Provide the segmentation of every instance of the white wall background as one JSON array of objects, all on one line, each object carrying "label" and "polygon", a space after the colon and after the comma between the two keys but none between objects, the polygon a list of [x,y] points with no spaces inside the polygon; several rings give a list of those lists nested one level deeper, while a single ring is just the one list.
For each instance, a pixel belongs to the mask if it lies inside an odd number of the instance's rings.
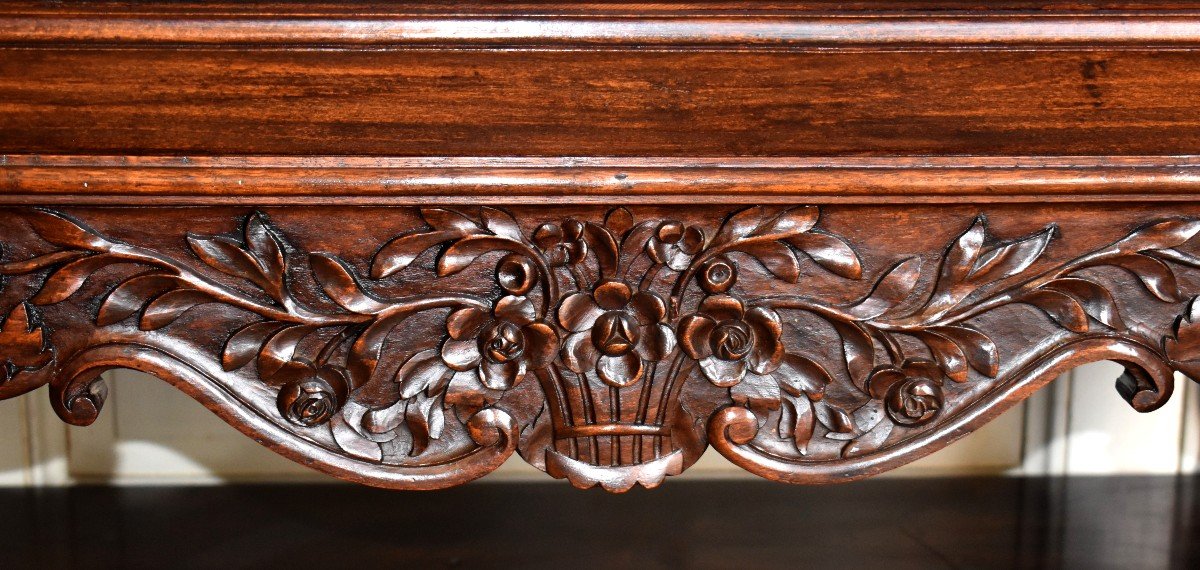
[{"label": "white wall background", "polygon": [[[330,477],[302,467],[276,455],[246,438],[195,402],[162,381],[139,373],[119,370],[109,377],[110,397],[97,423],[84,429],[64,425],[52,412],[44,389],[0,404],[0,481],[1,486],[48,486],[78,483],[149,484],[213,484],[244,481],[333,481]],[[1168,474],[1196,471],[1200,447],[1200,388],[1180,377],[1171,403],[1151,415],[1134,412],[1116,393],[1112,385],[1121,368],[1109,362],[1084,366],[1043,389],[1040,393],[957,444],[894,472],[891,476],[1015,475],[1066,474]],[[712,451],[681,477],[750,477]],[[486,480],[552,480],[515,458]]]}]

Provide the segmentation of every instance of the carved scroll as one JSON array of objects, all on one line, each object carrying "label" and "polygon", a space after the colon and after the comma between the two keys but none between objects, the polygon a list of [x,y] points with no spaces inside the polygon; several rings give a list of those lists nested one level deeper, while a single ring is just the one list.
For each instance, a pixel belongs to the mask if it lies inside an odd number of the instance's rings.
[{"label": "carved scroll", "polygon": [[[187,210],[163,210],[163,227],[122,227],[120,211],[11,210],[1,239],[0,397],[11,397],[48,384],[54,408],[66,422],[86,426],[100,413],[106,393],[98,374],[113,367],[139,368],[170,381],[248,434],[288,457],[347,479],[387,487],[426,489],[458,484],[491,472],[516,450],[532,464],[577,486],[623,491],[638,483],[651,488],[693,464],[709,443],[737,464],[764,477],[791,482],[831,482],[863,477],[909,462],[978,427],[1071,366],[1108,358],[1126,365],[1117,390],[1137,411],[1155,410],[1171,395],[1173,370],[1200,374],[1200,309],[1194,302],[1200,260],[1189,251],[1200,220],[1170,215],[1145,216],[1113,236],[1088,243],[1095,231],[1069,241],[1053,223],[1023,234],[992,236],[984,216],[934,216],[954,231],[947,243],[929,244],[919,223],[901,220],[885,228],[886,215],[827,226],[817,206],[714,209],[577,208],[565,214],[548,207],[352,211],[281,209],[274,214],[218,212],[194,223]],[[366,224],[399,227],[373,244]],[[298,218],[287,232],[272,219]]]}]

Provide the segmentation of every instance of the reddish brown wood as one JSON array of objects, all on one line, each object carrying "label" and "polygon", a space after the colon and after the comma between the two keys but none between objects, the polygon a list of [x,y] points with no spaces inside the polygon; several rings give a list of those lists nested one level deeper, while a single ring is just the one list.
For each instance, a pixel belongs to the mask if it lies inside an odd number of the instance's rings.
[{"label": "reddish brown wood", "polygon": [[158,375],[196,398],[234,426],[283,455],[346,479],[390,488],[429,489],[462,483],[490,472],[514,452],[556,478],[615,491],[654,486],[691,465],[709,444],[751,472],[779,481],[820,484],[869,476],[919,458],[974,430],[1073,365],[1110,358],[1126,366],[1117,390],[1138,411],[1151,411],[1170,397],[1174,370],[1200,375],[1200,294],[1197,77],[1200,4],[1159,2],[1063,5],[931,3],[348,4],[105,3],[57,6],[7,0],[0,10],[0,398],[50,385],[51,403],[64,421],[85,426],[96,418],[105,399],[102,371],[127,366]]},{"label": "reddish brown wood", "polygon": [[164,376],[276,450],[343,477],[383,486],[426,488],[456,483],[487,473],[516,448],[532,463],[577,485],[621,491],[638,482],[651,487],[695,461],[708,442],[750,471],[789,482],[825,482],[866,476],[924,455],[970,431],[1073,365],[1099,359],[1117,359],[1130,369],[1117,388],[1140,411],[1155,409],[1171,394],[1172,368],[1192,372],[1196,348],[1192,298],[1200,264],[1188,244],[1200,230],[1193,208],[1048,206],[1033,214],[1011,206],[905,207],[564,208],[380,209],[282,208],[267,215],[224,208],[153,212],[181,230],[168,233],[140,224],[148,210],[11,210],[3,273],[10,276],[4,333],[10,379],[0,389],[8,397],[50,383],[54,408],[71,424],[94,421],[106,393],[96,374],[114,366],[132,366]]},{"label": "reddish brown wood", "polygon": [[1189,50],[867,50],[794,51],[727,49],[664,50],[604,49],[426,49],[366,50],[150,48],[112,49],[45,48],[0,50],[0,127],[7,152],[64,154],[482,156],[669,156],[674,157],[875,155],[1200,155],[1200,53]]}]

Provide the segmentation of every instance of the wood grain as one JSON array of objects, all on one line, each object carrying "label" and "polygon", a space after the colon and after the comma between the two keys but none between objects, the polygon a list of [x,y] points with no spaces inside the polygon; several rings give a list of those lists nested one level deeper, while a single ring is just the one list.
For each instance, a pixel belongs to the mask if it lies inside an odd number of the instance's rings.
[{"label": "wood grain", "polygon": [[755,51],[402,50],[398,51],[153,49],[149,50],[44,49],[0,49],[0,126],[6,152],[50,154],[488,156],[660,156],[669,157],[891,155],[1183,155],[1200,153],[1199,54],[1189,51],[930,51],[788,53]]},{"label": "wood grain", "polygon": [[94,3],[66,5],[0,0],[0,398],[48,386],[53,409],[69,424],[94,422],[108,394],[99,374],[117,366],[150,372],[180,388],[247,435],[289,458],[348,480],[389,488],[434,490],[485,476],[515,452],[556,479],[615,492],[657,485],[691,465],[709,445],[752,473],[790,483],[832,483],[872,476],[933,452],[977,428],[1074,365],[1108,359],[1124,365],[1116,390],[1136,411],[1154,411],[1172,394],[1176,371],[1200,378],[1200,208],[1196,204],[1200,147],[1200,5],[1184,2],[1050,4],[942,2],[480,3]]}]

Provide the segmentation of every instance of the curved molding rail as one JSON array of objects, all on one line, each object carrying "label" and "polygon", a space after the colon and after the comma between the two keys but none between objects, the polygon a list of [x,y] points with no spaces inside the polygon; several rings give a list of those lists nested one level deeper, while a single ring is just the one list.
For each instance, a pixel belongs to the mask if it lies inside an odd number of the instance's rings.
[{"label": "curved molding rail", "polygon": [[1200,259],[1195,252],[1200,206],[1146,204],[1115,209],[1101,205],[917,205],[597,206],[561,203],[541,206],[376,208],[335,206],[250,209],[233,206],[156,209],[149,229],[145,208],[12,208],[0,211],[0,399],[48,385],[54,411],[66,422],[86,426],[100,414],[107,391],[98,374],[119,366],[150,372],[180,388],[240,430],[286,457],[349,480],[390,488],[430,489],[463,483],[496,469],[515,450],[529,463],[578,487],[623,492],[636,485],[654,487],[693,464],[709,444],[752,473],[788,483],[829,483],[870,476],[917,459],[974,430],[1071,367],[1107,358],[1126,366],[1116,390],[1136,411],[1153,411],[1171,396],[1175,370],[1195,377],[1200,370]]},{"label": "curved molding rail", "polygon": [[507,204],[534,203],[569,196],[573,203],[611,203],[615,197],[628,204],[720,202],[725,203],[872,203],[885,198],[910,203],[972,202],[1191,201],[1200,189],[1200,158],[1192,156],[1096,157],[819,157],[757,158],[579,157],[557,158],[487,157],[197,157],[0,155],[0,204],[125,204],[188,205],[229,203],[394,205]]},{"label": "curved molding rail", "polygon": [[1200,44],[1200,15],[1137,13],[1109,14],[1070,13],[1004,14],[874,14],[866,16],[851,14],[756,15],[751,10],[740,16],[694,14],[685,16],[658,15],[640,18],[578,14],[463,16],[384,14],[364,17],[355,13],[312,15],[299,6],[300,15],[282,11],[269,15],[140,14],[44,15],[5,14],[0,19],[0,44],[19,45],[54,44],[120,45],[124,47],[156,45],[189,46],[298,46],[345,47],[494,46],[615,47],[621,49],[642,49],[646,47],[769,47],[792,48],[840,47],[901,48],[915,46],[983,48],[1036,47],[1047,49],[1075,46],[1137,47],[1194,47]]}]

